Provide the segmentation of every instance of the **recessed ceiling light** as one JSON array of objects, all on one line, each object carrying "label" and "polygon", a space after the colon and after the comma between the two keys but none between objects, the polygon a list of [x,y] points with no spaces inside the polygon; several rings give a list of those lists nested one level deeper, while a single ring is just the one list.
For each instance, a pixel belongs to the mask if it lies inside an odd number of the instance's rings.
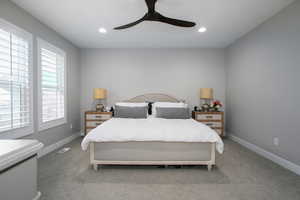
[{"label": "recessed ceiling light", "polygon": [[198,30],[198,32],[203,33],[207,31],[207,28],[203,26],[204,27],[200,27]]},{"label": "recessed ceiling light", "polygon": [[103,34],[107,33],[107,30],[106,29],[101,27],[101,28],[98,29],[99,32]]}]

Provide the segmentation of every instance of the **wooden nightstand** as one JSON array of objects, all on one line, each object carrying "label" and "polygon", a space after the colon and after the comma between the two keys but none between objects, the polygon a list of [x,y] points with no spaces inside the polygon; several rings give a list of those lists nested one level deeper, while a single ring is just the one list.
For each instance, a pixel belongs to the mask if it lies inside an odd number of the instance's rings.
[{"label": "wooden nightstand", "polygon": [[103,123],[103,122],[108,120],[112,118],[112,112],[102,112],[90,111],[86,111],[85,114],[85,135],[90,131],[95,128],[99,125]]},{"label": "wooden nightstand", "polygon": [[192,114],[193,119],[195,119],[195,120],[205,124],[215,130],[219,135],[223,137],[224,135],[224,112],[197,112],[193,111]]}]

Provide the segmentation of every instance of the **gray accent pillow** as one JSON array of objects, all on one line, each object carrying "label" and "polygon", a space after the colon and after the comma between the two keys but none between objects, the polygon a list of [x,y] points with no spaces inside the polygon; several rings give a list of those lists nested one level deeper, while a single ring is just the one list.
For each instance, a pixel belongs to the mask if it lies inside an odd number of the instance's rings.
[{"label": "gray accent pillow", "polygon": [[115,107],[115,111],[114,116],[118,118],[133,118],[137,119],[142,118],[147,118],[148,108],[147,106],[143,107],[134,107],[120,106],[116,105]]},{"label": "gray accent pillow", "polygon": [[189,108],[171,107],[156,107],[156,117],[160,118],[171,119],[189,119],[190,117]]}]

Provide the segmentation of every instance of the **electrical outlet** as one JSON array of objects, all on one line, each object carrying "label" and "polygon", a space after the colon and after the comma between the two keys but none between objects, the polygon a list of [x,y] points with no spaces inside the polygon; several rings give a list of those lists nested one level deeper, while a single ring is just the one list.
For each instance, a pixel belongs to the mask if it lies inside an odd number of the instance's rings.
[{"label": "electrical outlet", "polygon": [[71,125],[70,123],[70,129],[74,128],[73,127],[72,123]]},{"label": "electrical outlet", "polygon": [[279,138],[275,137],[274,139],[273,137],[273,143],[275,146],[279,146]]}]

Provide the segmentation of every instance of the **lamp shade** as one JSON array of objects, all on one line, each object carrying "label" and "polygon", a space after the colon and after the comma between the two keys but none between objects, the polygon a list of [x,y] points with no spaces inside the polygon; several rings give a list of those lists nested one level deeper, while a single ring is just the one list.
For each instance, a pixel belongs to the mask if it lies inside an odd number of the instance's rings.
[{"label": "lamp shade", "polygon": [[94,99],[106,99],[107,93],[106,89],[100,88],[94,88]]},{"label": "lamp shade", "polygon": [[213,99],[213,89],[211,88],[201,88],[200,91],[200,98],[203,99]]}]

